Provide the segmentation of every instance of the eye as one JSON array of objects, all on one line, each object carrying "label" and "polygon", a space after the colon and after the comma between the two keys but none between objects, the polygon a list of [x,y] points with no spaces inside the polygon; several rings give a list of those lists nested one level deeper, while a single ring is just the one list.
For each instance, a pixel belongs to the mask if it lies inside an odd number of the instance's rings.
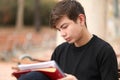
[{"label": "eye", "polygon": [[56,28],[57,31],[60,31],[60,29]]},{"label": "eye", "polygon": [[66,29],[68,26],[69,25],[66,25],[62,26],[62,29]]}]

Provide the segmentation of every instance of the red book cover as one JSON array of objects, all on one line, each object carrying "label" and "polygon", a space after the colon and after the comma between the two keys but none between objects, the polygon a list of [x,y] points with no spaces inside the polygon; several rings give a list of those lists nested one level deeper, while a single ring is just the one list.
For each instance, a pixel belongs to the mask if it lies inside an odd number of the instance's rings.
[{"label": "red book cover", "polygon": [[47,76],[52,80],[56,80],[64,77],[64,74],[57,64],[56,65],[55,61],[47,61],[49,62],[45,62],[33,64],[21,65],[17,67],[21,70],[19,71],[13,72],[12,75],[16,77],[17,78],[18,78],[23,74],[25,74],[32,71],[36,71],[41,72]]}]

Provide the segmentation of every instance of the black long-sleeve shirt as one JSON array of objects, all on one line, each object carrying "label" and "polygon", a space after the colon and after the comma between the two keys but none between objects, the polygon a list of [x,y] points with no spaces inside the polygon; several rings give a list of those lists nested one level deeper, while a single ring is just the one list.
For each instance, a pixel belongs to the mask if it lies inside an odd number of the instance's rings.
[{"label": "black long-sleeve shirt", "polygon": [[70,44],[66,42],[57,47],[54,52],[51,59],[56,61],[61,68],[65,73],[72,74],[78,78],[78,80],[118,80],[118,74],[117,61],[115,53],[113,49],[108,43],[94,35],[93,37],[88,43],[83,46],[79,47],[75,47],[74,44]]}]

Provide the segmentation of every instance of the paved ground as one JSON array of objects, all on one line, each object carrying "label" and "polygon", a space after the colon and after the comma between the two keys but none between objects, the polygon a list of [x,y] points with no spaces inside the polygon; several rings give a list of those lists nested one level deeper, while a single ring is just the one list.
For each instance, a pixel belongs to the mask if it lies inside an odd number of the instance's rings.
[{"label": "paved ground", "polygon": [[[15,77],[14,77],[10,74],[15,70],[12,70],[12,67],[17,65],[17,63],[15,62],[4,62],[0,61],[0,80],[16,80]],[[36,51],[36,55],[33,56],[32,54],[32,56],[38,59],[43,60],[49,60],[51,55],[50,53],[52,53],[52,50],[45,50],[47,51],[43,51],[41,52],[42,53],[44,54],[39,54],[41,53],[39,51],[38,54]],[[25,60],[24,63],[29,63],[29,61],[26,62]],[[30,60],[30,62],[31,62],[31,61]]]},{"label": "paved ground", "polygon": [[[16,80],[15,77],[14,77],[10,74],[15,70],[12,70],[12,67],[17,65],[17,63],[13,62],[0,62],[0,80]],[[52,53],[51,50],[46,51],[42,52],[43,53],[45,54],[35,53],[37,54],[33,56],[33,57],[43,60],[49,60],[51,55],[50,53]],[[24,64],[26,62],[25,60]],[[38,56],[40,57],[37,57]],[[28,64],[28,61],[27,62]]]},{"label": "paved ground", "polygon": [[10,62],[0,62],[0,80],[17,80],[10,74],[14,71],[10,68],[13,66],[17,64]]},{"label": "paved ground", "polygon": [[[55,47],[55,42],[56,44],[55,39],[57,38],[55,38],[56,36],[55,31],[47,28],[45,28],[41,30],[42,31],[38,33],[40,34],[36,34],[33,30],[29,29],[31,30],[27,30],[27,29],[21,32],[21,34],[23,34],[24,37],[24,34],[22,33],[28,33],[27,32],[29,33],[30,32],[34,34],[32,38],[33,39],[35,40],[32,40],[34,45],[35,44],[39,44],[37,46],[31,47],[25,52],[27,53],[31,56],[35,58],[41,59],[42,60],[46,60],[50,59],[51,54],[53,50]],[[16,63],[10,62],[1,62],[1,59],[0,61],[0,80],[17,80],[10,74],[14,71],[11,69],[11,67],[16,65]],[[7,36],[6,35],[8,35],[8,36],[12,34],[13,34],[14,30],[15,29],[0,29],[0,36],[2,36],[2,38],[0,38],[1,41],[6,41],[2,39]],[[23,52],[21,51],[16,49],[15,51],[17,50],[16,54],[17,53],[15,56],[17,57],[17,58],[22,55],[25,55],[21,53]],[[1,50],[4,50],[0,47],[0,49],[1,53],[0,54],[2,54],[3,54]],[[3,43],[4,46],[6,42],[5,43],[2,42],[0,45],[1,47],[2,43]],[[7,54],[7,59],[9,58]],[[22,39],[21,37],[20,39]],[[5,34],[5,37],[4,35]],[[1,58],[1,55],[0,56]]]}]

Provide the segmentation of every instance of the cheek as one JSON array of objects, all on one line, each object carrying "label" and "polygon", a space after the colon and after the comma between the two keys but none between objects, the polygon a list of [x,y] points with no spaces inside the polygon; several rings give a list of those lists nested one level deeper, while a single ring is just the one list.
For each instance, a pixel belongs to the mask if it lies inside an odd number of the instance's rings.
[{"label": "cheek", "polygon": [[77,28],[76,25],[72,25],[68,27],[68,30],[71,32],[76,32]]},{"label": "cheek", "polygon": [[67,32],[70,36],[75,37],[79,36],[81,33],[82,28],[80,26],[76,25],[72,25],[71,27],[70,25],[67,31]]},{"label": "cheek", "polygon": [[77,28],[72,32],[74,38],[75,37],[80,37],[82,33],[82,29],[78,28]]},{"label": "cheek", "polygon": [[77,31],[74,29],[70,29],[68,33],[68,36],[72,38],[74,38],[78,36],[78,31]]}]

